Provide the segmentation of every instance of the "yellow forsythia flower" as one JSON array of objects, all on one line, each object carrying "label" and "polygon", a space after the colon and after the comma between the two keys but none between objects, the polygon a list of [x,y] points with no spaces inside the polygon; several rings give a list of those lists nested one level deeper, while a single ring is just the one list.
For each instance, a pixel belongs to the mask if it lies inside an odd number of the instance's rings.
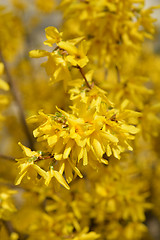
[{"label": "yellow forsythia flower", "polygon": [[[62,38],[63,33],[59,33],[57,29],[54,27],[50,27],[46,28],[46,34],[47,40],[43,43],[51,47],[56,43],[57,47],[51,52],[46,51],[42,50],[34,50],[30,51],[30,57],[36,57],[34,58],[44,57],[48,57],[48,58],[47,62],[43,63],[42,66],[44,66],[48,75],[49,75],[52,82],[56,82],[62,80],[64,81],[64,86],[66,90],[68,82],[69,81],[71,80],[71,75],[69,70],[69,66],[79,67],[83,68],[88,62],[89,61],[87,55],[86,57],[87,49],[86,44],[83,38],[78,38],[66,41],[65,42]],[[76,45],[79,44],[78,48],[74,45]]]},{"label": "yellow forsythia flower", "polygon": [[68,189],[69,189],[69,187],[67,183],[65,181],[61,173],[52,169],[54,168],[51,166],[48,168],[51,170],[47,171],[46,171],[36,164],[36,161],[40,160],[41,154],[41,152],[32,151],[28,148],[19,143],[19,144],[23,150],[25,156],[27,157],[20,159],[17,160],[19,165],[20,171],[15,181],[16,186],[17,185],[20,184],[25,175],[29,175],[27,174],[30,173],[32,174],[27,179],[34,178],[36,179],[38,173],[45,181],[45,184],[48,185],[53,177],[55,177],[58,182]]},{"label": "yellow forsythia flower", "polygon": [[111,65],[119,65],[124,56],[132,55],[136,52],[141,50],[141,45],[144,41],[145,37],[151,39],[155,31],[155,28],[153,24],[155,20],[151,15],[153,11],[156,7],[152,7],[148,9],[144,9],[144,0],[113,1],[107,0],[92,0],[88,1],[66,0],[62,0],[59,8],[62,10],[64,18],[64,22],[63,26],[65,35],[65,38],[72,38],[76,36],[85,36],[87,40],[89,47],[89,57],[93,62],[97,61],[102,67],[104,63],[108,66]]}]

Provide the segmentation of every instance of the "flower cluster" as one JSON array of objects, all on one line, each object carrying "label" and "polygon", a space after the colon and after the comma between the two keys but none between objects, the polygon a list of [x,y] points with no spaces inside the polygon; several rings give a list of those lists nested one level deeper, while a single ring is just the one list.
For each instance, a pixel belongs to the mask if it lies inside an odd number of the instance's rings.
[{"label": "flower cluster", "polygon": [[[155,31],[154,25],[155,19],[151,15],[153,11],[156,7],[152,7],[148,9],[144,9],[144,1],[140,0],[117,1],[103,0],[96,1],[96,0],[85,1],[73,0],[62,0],[61,3],[60,8],[63,12],[65,22],[63,26],[65,29],[65,37],[84,36],[86,37],[89,47],[89,56],[94,62],[98,61],[101,66],[105,62],[106,65],[120,65],[123,61],[123,56],[125,56],[141,50],[141,45],[146,37],[147,38],[151,39]],[[78,19],[77,24],[73,23]]]},{"label": "flower cluster", "polygon": [[[43,147],[41,149],[44,153],[49,155],[49,161],[41,156],[38,152],[34,152],[22,146],[27,157],[23,159],[18,160],[21,170],[16,184],[19,184],[24,176],[32,167],[39,175],[45,179],[45,184],[48,185],[54,176],[58,181],[60,183],[67,188],[69,188],[65,182],[62,175],[65,173],[65,178],[69,184],[73,179],[73,170],[79,177],[83,177],[77,166],[80,164],[85,166],[89,164],[94,168],[98,168],[99,163],[108,164],[108,158],[113,154],[114,157],[120,159],[120,153],[121,153],[127,150],[133,150],[129,142],[128,141],[134,139],[134,135],[138,132],[138,129],[130,123],[130,118],[140,116],[140,114],[130,110],[125,110],[126,102],[123,102],[120,110],[114,108],[112,103],[107,98],[104,91],[95,86],[89,89],[82,85],[83,81],[81,80],[80,86],[77,82],[77,87],[76,87],[70,91],[72,102],[73,100],[72,113],[68,113],[60,109],[58,111],[55,115],[39,112],[39,116],[34,116],[30,118],[30,122],[40,125],[32,132]],[[43,169],[38,166],[38,161],[44,159]]]},{"label": "flower cluster", "polygon": [[[152,39],[155,32],[154,18],[152,14],[153,10],[160,7],[145,8],[144,0],[47,0],[7,0],[0,7],[0,119],[5,120],[0,123],[1,134],[0,140],[0,235],[3,239],[18,240],[99,240],[103,239],[112,240],[149,240],[160,233],[150,231],[150,226],[157,224],[155,220],[160,218],[159,208],[160,190],[158,192],[160,168],[159,160],[160,154],[159,144],[160,138],[160,103],[160,80],[160,58],[157,51],[159,45],[158,41],[155,49],[147,38]],[[46,40],[41,42],[43,35],[42,26],[50,26],[45,29]],[[42,58],[37,60],[28,58],[28,51],[31,58]],[[33,46],[37,46],[38,50],[32,50]],[[59,9],[64,17],[62,21]],[[41,62],[44,69],[38,67]],[[4,107],[11,100],[8,108]],[[51,85],[47,83],[49,77]],[[63,25],[58,26],[61,20]]]},{"label": "flower cluster", "polygon": [[[99,239],[103,236],[107,239],[122,239],[127,240],[132,239],[137,240],[141,239],[142,235],[147,232],[147,229],[143,222],[145,221],[145,211],[151,209],[152,205],[148,201],[149,192],[148,189],[149,187],[147,183],[140,175],[137,166],[129,159],[129,155],[123,156],[123,160],[119,161],[113,158],[111,163],[106,167],[105,165],[101,166],[98,172],[91,171],[87,168],[85,172],[86,178],[75,180],[71,186],[70,192],[63,189],[57,193],[53,193],[52,185],[47,192],[46,189],[39,194],[40,190],[38,186],[34,191],[34,198],[32,201],[30,192],[25,193],[25,206],[19,211],[18,216],[14,221],[14,225],[19,232],[20,228],[20,223],[22,220],[27,208],[27,219],[28,225],[23,225],[21,230],[26,234],[27,228],[31,237],[36,239],[37,232],[39,233],[38,238],[43,240],[42,234],[45,230],[47,236],[54,236],[54,239],[78,239],[82,240]],[[46,212],[42,212],[41,207],[43,203],[44,199],[46,199],[44,207]],[[94,231],[88,232],[88,226],[94,229]],[[34,223],[35,228],[31,228],[33,223]]]},{"label": "flower cluster", "polygon": [[[88,58],[86,55],[87,51],[87,47],[85,43],[84,37],[68,40],[69,41],[64,41],[62,37],[63,33],[58,31],[55,27],[47,27],[46,30],[46,35],[47,39],[44,43],[44,44],[50,46],[48,47],[53,47],[53,43],[54,44],[58,45],[50,52],[43,50],[33,50],[30,52],[30,56],[35,58],[44,57],[48,57],[48,61],[42,64],[45,68],[47,73],[50,77],[50,81],[56,82],[62,80],[64,81],[64,86],[66,90],[66,88],[69,80],[71,80],[71,75],[69,69],[71,66],[83,68],[88,62]],[[78,48],[76,45],[79,44]]]}]

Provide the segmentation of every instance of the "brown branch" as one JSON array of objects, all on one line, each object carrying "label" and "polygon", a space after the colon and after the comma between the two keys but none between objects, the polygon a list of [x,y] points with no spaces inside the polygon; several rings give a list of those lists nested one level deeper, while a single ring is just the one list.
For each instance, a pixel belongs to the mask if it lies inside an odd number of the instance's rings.
[{"label": "brown branch", "polygon": [[0,153],[0,158],[6,159],[11,161],[14,162],[15,162],[15,158],[14,157],[1,154]]},{"label": "brown branch", "polygon": [[[75,67],[79,69],[82,76],[86,83],[87,87],[91,89],[92,88],[88,82],[88,80],[87,80],[82,68],[78,65]],[[63,53],[61,54],[68,54],[68,52],[62,48],[61,48],[57,46],[53,51],[54,51],[58,49],[63,50]]]},{"label": "brown branch", "polygon": [[[1,219],[0,224],[2,221],[2,223],[5,228],[7,232],[9,237],[10,237],[13,232],[15,232],[15,229],[13,227],[11,222],[10,221],[2,220]],[[20,240],[24,240],[28,238],[28,235],[26,234],[21,233],[17,231],[16,231],[19,236],[18,240],[19,239]],[[1,225],[0,227],[1,229]]]},{"label": "brown branch", "polygon": [[10,237],[10,235],[13,231],[13,228],[11,222],[9,221],[2,220],[2,222],[4,226],[5,227],[8,234]]},{"label": "brown branch", "polygon": [[21,103],[21,99],[15,82],[11,75],[6,62],[2,54],[2,52],[0,49],[0,58],[4,65],[6,74],[7,76],[7,81],[10,86],[11,91],[17,105],[19,112],[19,117],[24,129],[26,135],[29,143],[29,147],[33,149],[34,149],[33,139],[28,128],[25,117],[24,111]]},{"label": "brown branch", "polygon": [[117,76],[117,80],[119,84],[121,82],[119,69],[116,65],[115,69],[116,67]]},{"label": "brown branch", "polygon": [[54,158],[54,155],[51,155],[47,156],[39,156],[34,162],[40,161],[43,160],[50,159]]},{"label": "brown branch", "polygon": [[87,80],[82,68],[80,66],[76,67],[79,69],[82,76],[86,83],[87,87],[91,89],[91,87],[89,83],[88,84],[88,80]]}]

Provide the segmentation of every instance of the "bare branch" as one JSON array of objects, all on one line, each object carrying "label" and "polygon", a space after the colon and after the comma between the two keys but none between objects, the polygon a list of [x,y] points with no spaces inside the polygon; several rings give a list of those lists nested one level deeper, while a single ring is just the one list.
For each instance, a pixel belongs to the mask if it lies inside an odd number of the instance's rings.
[{"label": "bare branch", "polygon": [[0,158],[6,159],[11,161],[14,162],[15,162],[15,158],[14,157],[1,154],[0,153]]},{"label": "bare branch", "polygon": [[21,99],[15,82],[11,75],[6,62],[2,54],[1,49],[0,52],[0,58],[4,65],[8,83],[10,86],[11,91],[17,105],[19,112],[19,117],[24,129],[26,135],[29,143],[29,147],[33,149],[34,148],[33,139],[30,133],[28,126],[26,122],[24,111],[21,103]]},{"label": "bare branch", "polygon": [[116,65],[115,69],[116,67],[117,76],[117,80],[119,84],[121,82],[119,69]]},{"label": "bare branch", "polygon": [[91,87],[89,83],[88,84],[88,80],[87,80],[82,68],[80,66],[76,67],[80,70],[80,72],[86,83],[87,87],[91,89]]}]

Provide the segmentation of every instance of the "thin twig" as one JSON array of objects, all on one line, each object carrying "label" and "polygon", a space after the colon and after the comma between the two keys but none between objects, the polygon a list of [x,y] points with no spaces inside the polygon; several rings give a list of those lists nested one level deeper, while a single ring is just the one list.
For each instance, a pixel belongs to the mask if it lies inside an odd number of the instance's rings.
[{"label": "thin twig", "polygon": [[3,225],[4,225],[9,236],[11,236],[9,235],[13,232],[13,228],[11,222],[3,220],[2,221]]},{"label": "thin twig", "polygon": [[11,161],[14,162],[15,162],[15,158],[14,157],[1,154],[0,153],[0,158],[6,159]]},{"label": "thin twig", "polygon": [[34,162],[40,161],[43,160],[50,159],[54,158],[54,155],[49,155],[51,156],[39,156]]},{"label": "thin twig", "polygon": [[88,84],[88,80],[87,80],[82,68],[80,66],[76,67],[80,70],[80,72],[86,83],[87,87],[91,89],[91,87],[89,83]]},{"label": "thin twig", "polygon": [[116,67],[117,76],[117,80],[119,84],[121,82],[119,69],[116,65],[115,69]]},{"label": "thin twig", "polygon": [[19,94],[19,91],[18,90],[15,82],[11,75],[6,62],[2,54],[1,49],[0,52],[0,58],[4,65],[8,83],[10,86],[11,91],[17,105],[19,112],[19,117],[23,126],[25,133],[27,137],[29,143],[29,147],[33,149],[34,148],[33,139],[31,135],[26,122],[25,117],[24,111],[22,106],[21,101]]},{"label": "thin twig", "polygon": [[[3,225],[4,225],[5,228],[7,232],[9,237],[10,237],[13,232],[15,232],[14,228],[13,227],[11,222],[9,221],[1,220]],[[28,235],[26,234],[21,233],[17,231],[16,232],[19,236],[19,238],[17,239],[22,240],[23,239],[24,240],[28,238]]]}]

